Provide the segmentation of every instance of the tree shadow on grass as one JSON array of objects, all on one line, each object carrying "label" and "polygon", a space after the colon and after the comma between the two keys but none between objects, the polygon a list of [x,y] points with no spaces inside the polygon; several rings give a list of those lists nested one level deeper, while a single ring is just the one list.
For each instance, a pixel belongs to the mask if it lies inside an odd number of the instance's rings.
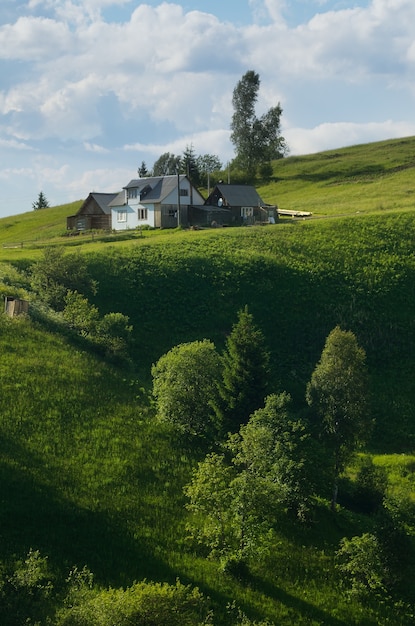
[{"label": "tree shadow on grass", "polygon": [[30,549],[39,550],[42,556],[46,556],[54,570],[65,576],[74,565],[82,568],[85,564],[93,573],[96,581],[106,586],[125,586],[143,578],[151,580],[174,580],[174,575],[163,561],[155,557],[148,546],[130,535],[124,520],[112,518],[105,513],[88,510],[62,498],[54,489],[35,478],[31,468],[40,466],[42,460],[4,439],[0,443],[2,455],[0,462],[0,559],[5,561],[9,559],[24,558]]}]

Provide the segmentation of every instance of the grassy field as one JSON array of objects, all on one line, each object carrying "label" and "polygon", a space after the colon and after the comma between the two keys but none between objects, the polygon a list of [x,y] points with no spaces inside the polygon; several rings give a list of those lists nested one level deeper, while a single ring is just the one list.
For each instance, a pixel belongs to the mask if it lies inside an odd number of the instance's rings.
[{"label": "grassy field", "polygon": [[[206,452],[205,444],[184,440],[154,420],[154,409],[149,399],[151,364],[177,343],[209,337],[221,350],[239,309],[247,304],[262,329],[271,352],[274,389],[290,391],[298,408],[303,405],[306,384],[322,350],[326,336],[336,324],[353,331],[367,352],[376,427],[368,449],[374,456],[374,462],[388,472],[391,493],[414,496],[415,314],[413,178],[415,139],[410,138],[278,161],[274,170],[275,181],[259,189],[264,199],[283,208],[312,211],[314,217],[327,219],[283,220],[275,226],[193,231],[148,231],[120,236],[92,234],[71,238],[65,235],[65,217],[75,212],[80,203],[0,219],[0,293],[25,297],[36,306],[30,282],[31,267],[48,245],[60,245],[69,253],[84,254],[91,274],[99,283],[93,302],[102,314],[115,311],[128,315],[134,328],[129,363],[114,364],[91,350],[88,343],[64,331],[56,319],[45,317],[12,320],[0,317],[1,375],[0,414],[0,572],[33,548],[47,556],[56,593],[53,608],[63,601],[60,591],[71,566],[89,566],[99,587],[122,587],[143,579],[196,585],[211,598],[216,624],[234,624],[226,605],[234,603],[253,619],[270,619],[276,624],[341,626],[414,623],[406,605],[415,595],[413,571],[399,595],[400,606],[377,598],[365,603],[342,592],[333,557],[341,538],[371,531],[374,520],[343,505],[335,517],[323,500],[317,507],[312,525],[303,525],[281,520],[246,582],[218,572],[218,564],[187,542],[183,489],[194,467]],[[353,479],[356,470],[352,465],[345,480]]]}]

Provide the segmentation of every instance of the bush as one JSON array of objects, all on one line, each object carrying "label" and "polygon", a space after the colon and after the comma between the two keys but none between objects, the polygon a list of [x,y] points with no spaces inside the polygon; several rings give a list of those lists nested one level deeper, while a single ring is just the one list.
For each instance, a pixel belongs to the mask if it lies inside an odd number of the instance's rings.
[{"label": "bush", "polygon": [[201,626],[211,623],[209,607],[207,601],[198,589],[182,585],[178,580],[175,585],[141,582],[126,589],[109,589],[98,592],[92,590],[87,598],[83,595],[80,603],[66,609],[59,614],[56,626],[123,626]]},{"label": "bush", "polygon": [[340,543],[340,547],[336,554],[337,561],[336,566],[346,584],[354,594],[364,597],[373,594],[383,594],[386,590],[386,581],[388,577],[388,573],[379,542],[376,536],[372,534],[366,533],[362,535],[353,537],[351,539],[343,538]]}]

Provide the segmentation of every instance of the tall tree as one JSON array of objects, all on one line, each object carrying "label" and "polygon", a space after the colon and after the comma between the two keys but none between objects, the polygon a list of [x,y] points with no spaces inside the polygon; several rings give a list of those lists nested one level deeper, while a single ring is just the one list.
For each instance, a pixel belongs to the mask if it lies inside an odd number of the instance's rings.
[{"label": "tall tree", "polygon": [[32,209],[37,210],[45,208],[49,208],[49,204],[45,196],[41,190],[36,201],[32,203]]},{"label": "tall tree", "polygon": [[194,186],[199,187],[201,182],[199,169],[196,155],[192,144],[186,146],[181,159],[181,166],[182,170],[188,177]]},{"label": "tall tree", "polygon": [[343,331],[338,325],[328,336],[320,359],[307,386],[306,395],[307,402],[314,410],[319,422],[320,435],[326,445],[332,460],[333,482],[332,509],[336,508],[339,476],[357,448],[366,441],[370,433],[372,422],[368,408],[368,377],[365,352],[358,344],[355,335],[350,331]]},{"label": "tall tree", "polygon": [[238,312],[238,319],[226,341],[225,351],[222,356],[222,379],[219,385],[220,400],[216,405],[216,411],[222,422],[234,432],[239,429],[240,424],[246,423],[249,417],[254,411],[262,406],[268,389],[270,371],[269,367],[270,355],[266,347],[264,336],[260,328],[256,326],[252,315],[248,311],[248,306]]},{"label": "tall tree", "polygon": [[282,109],[279,103],[270,109],[258,119],[255,112],[255,106],[257,101],[260,84],[260,75],[250,69],[237,84],[233,92],[232,102],[234,110],[231,123],[231,140],[235,147],[236,153],[235,163],[251,176],[255,175],[258,166],[262,163],[281,158],[286,151],[286,144],[284,139],[281,135],[280,124],[280,118],[282,114]]},{"label": "tall tree", "polygon": [[164,176],[177,174],[181,168],[181,156],[176,156],[170,152],[166,152],[159,157],[155,162],[153,166],[153,176]]}]

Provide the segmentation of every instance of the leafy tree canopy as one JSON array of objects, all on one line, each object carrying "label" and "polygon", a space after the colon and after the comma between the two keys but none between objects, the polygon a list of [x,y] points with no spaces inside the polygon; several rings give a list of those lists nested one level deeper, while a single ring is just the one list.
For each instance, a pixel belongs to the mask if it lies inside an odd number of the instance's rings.
[{"label": "leafy tree canopy", "polygon": [[217,386],[220,375],[220,358],[212,341],[206,340],[198,341],[177,345],[159,359],[157,363],[152,367],[153,385],[153,394],[156,400],[158,417],[176,426],[179,430],[192,434],[203,434],[212,431],[214,419],[212,404],[215,400],[217,395]]},{"label": "leafy tree canopy", "polygon": [[254,176],[259,165],[283,157],[287,149],[285,139],[281,136],[280,121],[282,109],[279,103],[268,110],[265,114],[258,118],[255,112],[255,106],[257,101],[260,84],[260,75],[250,69],[237,84],[233,92],[232,102],[234,110],[231,123],[231,140],[235,147],[236,155],[234,165],[247,172],[249,176]]},{"label": "leafy tree canopy", "polygon": [[181,170],[181,156],[176,156],[170,152],[166,152],[159,157],[155,162],[153,166],[153,176],[164,176],[178,174]]},{"label": "leafy tree canopy", "polygon": [[307,386],[306,395],[307,402],[312,408],[318,421],[318,428],[320,436],[332,454],[333,464],[334,486],[332,506],[335,506],[337,498],[337,483],[339,475],[359,445],[366,441],[371,431],[372,422],[368,408],[368,397],[369,391],[365,352],[358,344],[355,335],[350,331],[343,331],[338,325],[328,336],[320,359]]},{"label": "leafy tree canopy", "polygon": [[59,247],[47,247],[44,252],[43,257],[32,266],[31,275],[31,281],[32,287],[38,294],[41,300],[56,310],[61,311],[65,306],[65,296],[69,290],[75,291],[86,295],[95,294],[97,290],[97,285],[96,281],[92,280],[89,274],[85,258],[79,253],[66,254],[64,249]]}]

